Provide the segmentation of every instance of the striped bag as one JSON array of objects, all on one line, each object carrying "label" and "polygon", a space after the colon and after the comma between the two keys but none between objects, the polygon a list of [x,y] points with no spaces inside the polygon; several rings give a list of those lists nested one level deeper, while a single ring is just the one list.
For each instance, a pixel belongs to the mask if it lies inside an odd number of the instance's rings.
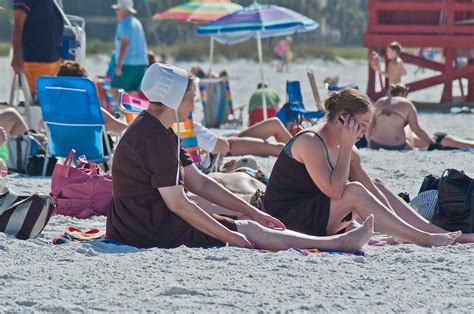
[{"label": "striped bag", "polygon": [[36,194],[26,196],[20,195],[11,190],[9,190],[4,180],[0,178],[0,232],[11,235],[23,240],[37,237],[42,231],[49,220],[54,210],[54,203],[49,195],[44,195]]}]

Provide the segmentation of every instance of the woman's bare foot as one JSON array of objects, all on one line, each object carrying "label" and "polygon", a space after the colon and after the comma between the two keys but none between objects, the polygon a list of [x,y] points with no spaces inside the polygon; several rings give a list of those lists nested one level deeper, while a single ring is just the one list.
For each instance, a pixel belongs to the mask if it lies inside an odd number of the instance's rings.
[{"label": "woman's bare foot", "polygon": [[430,247],[435,247],[451,245],[462,235],[462,231],[455,231],[457,232],[452,232],[440,234],[429,234],[428,239],[427,237],[426,243],[422,244],[423,245]]},{"label": "woman's bare foot", "polygon": [[352,230],[345,233],[341,235],[340,240],[342,241],[341,250],[349,252],[360,251],[364,245],[368,243],[374,231],[374,216],[371,214],[363,223],[363,224]]}]

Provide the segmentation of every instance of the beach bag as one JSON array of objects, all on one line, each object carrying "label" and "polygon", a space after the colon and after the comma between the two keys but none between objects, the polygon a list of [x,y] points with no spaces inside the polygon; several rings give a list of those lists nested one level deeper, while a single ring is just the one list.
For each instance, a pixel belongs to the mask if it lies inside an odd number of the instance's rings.
[{"label": "beach bag", "polygon": [[111,175],[105,173],[97,164],[87,161],[85,156],[80,156],[78,166],[73,165],[75,150],[71,150],[63,164],[56,164],[53,173],[51,183],[51,195],[55,201],[56,205],[55,214],[65,215],[83,219],[96,215],[106,215],[107,208],[112,199],[112,179]]},{"label": "beach bag", "polygon": [[5,181],[2,177],[0,180],[0,232],[2,232],[16,237],[19,239],[28,239],[37,237],[42,231],[49,220],[54,210],[54,204],[50,196],[38,194],[28,195],[20,195],[8,189]]},{"label": "beach bag", "polygon": [[440,227],[449,231],[455,231],[460,230],[464,233],[470,233],[474,232],[474,180],[462,172],[454,169],[446,169],[443,173],[439,180],[438,191],[438,200],[434,215],[431,222]]},{"label": "beach bag", "polygon": [[[7,143],[8,155],[8,159],[7,166],[9,171],[23,174],[27,174],[31,176],[38,176],[42,174],[43,165],[46,154],[45,144],[38,141],[35,137],[28,133],[28,134],[17,136],[10,136]],[[46,175],[51,175],[57,160],[55,157],[49,157],[47,168]]]}]

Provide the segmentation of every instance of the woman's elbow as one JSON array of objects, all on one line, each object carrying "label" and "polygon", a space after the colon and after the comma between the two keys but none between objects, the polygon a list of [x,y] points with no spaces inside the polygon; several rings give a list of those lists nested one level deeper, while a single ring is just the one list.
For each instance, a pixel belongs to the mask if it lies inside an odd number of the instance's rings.
[{"label": "woman's elbow", "polygon": [[190,201],[186,199],[183,199],[179,200],[174,200],[169,204],[167,204],[168,207],[172,212],[181,217],[181,213],[183,213],[188,205]]}]

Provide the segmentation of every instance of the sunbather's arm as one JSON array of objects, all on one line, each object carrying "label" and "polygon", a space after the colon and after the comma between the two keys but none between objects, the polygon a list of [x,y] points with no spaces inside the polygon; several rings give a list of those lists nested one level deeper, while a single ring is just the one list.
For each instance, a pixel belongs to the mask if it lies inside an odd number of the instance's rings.
[{"label": "sunbather's arm", "polygon": [[423,130],[419,124],[419,123],[416,109],[414,105],[410,103],[411,107],[408,116],[408,123],[413,132],[419,137],[419,139],[428,145],[434,144],[434,140],[430,137],[424,129]]},{"label": "sunbather's arm", "polygon": [[186,178],[185,183],[185,187],[191,192],[209,201],[210,202],[233,211],[241,213],[258,222],[265,226],[269,227],[284,228],[284,225],[277,219],[259,210],[251,205],[241,198],[231,192],[213,179],[205,175],[197,169],[193,164],[189,166],[185,167]]}]

